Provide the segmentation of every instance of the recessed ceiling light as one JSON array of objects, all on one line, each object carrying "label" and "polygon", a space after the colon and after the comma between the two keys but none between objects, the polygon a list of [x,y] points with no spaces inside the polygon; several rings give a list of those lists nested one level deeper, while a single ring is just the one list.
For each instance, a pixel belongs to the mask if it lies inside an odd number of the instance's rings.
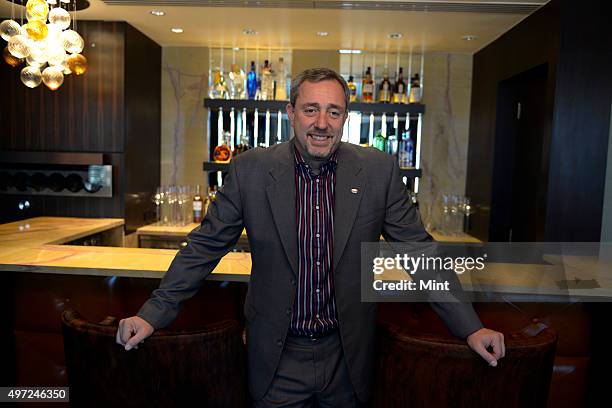
[{"label": "recessed ceiling light", "polygon": [[234,52],[235,51],[239,51],[241,49],[238,47],[233,47]]},{"label": "recessed ceiling light", "polygon": [[479,37],[475,35],[466,35],[462,37],[463,40],[468,41],[472,41],[477,39]]},{"label": "recessed ceiling light", "polygon": [[155,16],[164,16],[165,14],[165,12],[160,10],[151,10],[150,13],[151,14]]},{"label": "recessed ceiling light", "polygon": [[317,31],[317,36],[324,37],[328,36],[329,33],[325,31],[319,31],[318,33]]},{"label": "recessed ceiling light", "polygon": [[181,28],[176,27],[171,29],[171,31],[174,33],[182,33],[185,31]]},{"label": "recessed ceiling light", "polygon": [[403,34],[401,33],[391,33],[387,36],[391,39],[401,39],[403,36]]},{"label": "recessed ceiling light", "polygon": [[339,52],[341,54],[361,54],[362,51],[357,49],[340,49]]},{"label": "recessed ceiling light", "polygon": [[256,35],[257,33],[258,32],[251,28],[247,28],[243,29],[243,34],[248,35]]}]

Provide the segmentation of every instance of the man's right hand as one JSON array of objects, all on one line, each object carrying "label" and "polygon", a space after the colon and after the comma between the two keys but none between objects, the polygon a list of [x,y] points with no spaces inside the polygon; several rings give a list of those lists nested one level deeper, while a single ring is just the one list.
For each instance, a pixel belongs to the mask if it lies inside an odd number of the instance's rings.
[{"label": "man's right hand", "polygon": [[143,319],[137,316],[134,316],[129,318],[120,320],[118,330],[116,336],[116,342],[125,347],[126,352],[133,348],[137,348],[138,344],[142,342],[152,334],[155,330],[153,326]]}]

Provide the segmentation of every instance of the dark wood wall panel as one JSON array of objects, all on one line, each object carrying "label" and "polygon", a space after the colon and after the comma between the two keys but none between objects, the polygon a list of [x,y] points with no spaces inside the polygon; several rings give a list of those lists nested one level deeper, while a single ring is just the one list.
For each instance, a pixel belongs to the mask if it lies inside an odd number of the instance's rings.
[{"label": "dark wood wall panel", "polygon": [[551,222],[547,223],[546,235],[550,241],[576,241],[595,242],[601,239],[602,218],[612,95],[612,35],[610,31],[610,18],[612,14],[612,3],[602,0],[576,1],[561,9],[561,26],[573,28],[561,32],[560,56],[557,75],[556,110],[554,120],[554,142],[551,147],[548,212]]},{"label": "dark wood wall panel", "polygon": [[472,197],[477,211],[474,215],[471,233],[482,239],[487,240],[495,219],[492,214],[495,204],[491,197],[501,180],[495,178],[493,158],[495,150],[496,122],[499,84],[503,81],[544,63],[548,66],[545,101],[546,107],[542,152],[542,165],[539,176],[524,182],[537,184],[537,197],[524,197],[537,205],[544,223],[543,241],[600,241],[612,91],[612,77],[609,70],[612,65],[612,38],[609,27],[609,17],[612,13],[612,4],[603,0],[553,0],[474,56],[472,101],[466,194]]},{"label": "dark wood wall panel", "polygon": [[[119,152],[123,151],[123,138],[124,120],[123,99],[124,79],[123,75],[125,22],[78,21],[78,30],[84,39],[86,44],[83,54],[88,58],[89,70],[82,76],[69,75],[65,76],[64,84],[56,91],[51,91],[42,84],[35,89],[31,89],[22,84],[19,76],[22,66],[15,69],[2,62],[0,66],[0,86],[11,98],[1,98],[0,107],[0,150],[76,151]],[[1,40],[2,48],[7,44]]]},{"label": "dark wood wall panel", "polygon": [[[493,180],[493,161],[495,145],[496,120],[499,82],[542,64],[548,63],[547,115],[552,123],[558,47],[559,19],[559,4],[553,1],[539,10],[489,45],[474,55],[473,68],[472,90],[466,195],[472,198],[477,211],[473,216],[471,233],[481,239],[488,240]],[[545,138],[550,138],[550,127]]]},{"label": "dark wood wall panel", "polygon": [[132,27],[127,24],[126,28],[125,79],[125,103],[126,131],[124,160],[130,171],[125,174],[124,185],[126,208],[126,230],[131,230],[145,223],[154,222],[155,208],[152,198],[160,182],[161,128],[161,47],[156,43]]}]

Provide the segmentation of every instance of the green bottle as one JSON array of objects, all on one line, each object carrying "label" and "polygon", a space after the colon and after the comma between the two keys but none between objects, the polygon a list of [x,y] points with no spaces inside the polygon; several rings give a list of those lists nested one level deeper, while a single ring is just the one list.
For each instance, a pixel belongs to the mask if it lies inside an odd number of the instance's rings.
[{"label": "green bottle", "polygon": [[374,138],[373,147],[381,151],[386,152],[386,139],[381,130],[378,130]]}]

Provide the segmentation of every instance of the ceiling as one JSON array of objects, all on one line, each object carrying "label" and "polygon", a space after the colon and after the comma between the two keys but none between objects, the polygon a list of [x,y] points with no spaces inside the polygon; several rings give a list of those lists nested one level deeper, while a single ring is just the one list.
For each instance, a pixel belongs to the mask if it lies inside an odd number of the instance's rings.
[{"label": "ceiling", "polygon": [[[163,46],[198,46],[273,49],[354,49],[401,52],[411,51],[474,53],[507,31],[549,0],[496,1],[476,0],[464,1],[388,0],[381,2],[362,0],[334,1],[330,0],[296,1],[254,0],[89,0],[91,5],[88,9],[77,12],[77,18],[85,20],[117,20],[126,21]],[[0,0],[0,17],[11,17],[11,3],[7,0]],[[153,9],[165,11],[166,15],[159,17],[150,14]],[[248,36],[243,33],[244,28],[254,29],[258,34]],[[402,33],[401,39],[389,39],[389,33]],[[170,31],[174,27],[180,27],[185,31],[179,35]],[[472,34],[478,38],[468,42],[461,38]],[[319,37],[316,32],[328,32],[326,37]],[[22,8],[15,6],[17,16]]]}]

